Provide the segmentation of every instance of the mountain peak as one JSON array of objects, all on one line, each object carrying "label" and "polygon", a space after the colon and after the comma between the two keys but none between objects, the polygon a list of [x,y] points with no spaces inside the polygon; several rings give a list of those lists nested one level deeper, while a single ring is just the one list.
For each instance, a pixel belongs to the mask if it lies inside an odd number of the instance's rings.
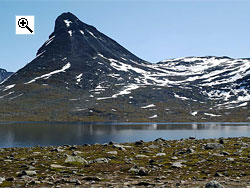
[{"label": "mountain peak", "polygon": [[63,13],[59,16],[57,18],[55,22],[54,34],[57,33],[59,33],[71,30],[75,31],[76,30],[83,30],[87,28],[90,28],[95,29],[94,27],[84,23],[78,19],[75,15],[69,12],[65,13]]}]

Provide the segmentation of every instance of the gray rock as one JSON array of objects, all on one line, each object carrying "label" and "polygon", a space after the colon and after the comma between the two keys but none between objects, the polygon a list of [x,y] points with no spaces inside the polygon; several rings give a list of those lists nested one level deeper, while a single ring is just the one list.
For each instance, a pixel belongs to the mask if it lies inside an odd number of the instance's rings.
[{"label": "gray rock", "polygon": [[205,188],[224,188],[224,186],[223,186],[218,182],[213,180],[213,181],[208,182],[205,186]]},{"label": "gray rock", "polygon": [[51,164],[50,167],[53,168],[66,168],[66,167],[61,165],[55,164]]},{"label": "gray rock", "polygon": [[219,142],[220,144],[224,144],[225,143],[223,139],[221,138],[220,137]]},{"label": "gray rock", "polygon": [[26,170],[24,172],[23,170],[21,174],[23,175],[30,176],[35,176],[37,174],[36,171]]},{"label": "gray rock", "polygon": [[94,163],[109,163],[109,160],[111,159],[103,158],[98,158],[92,161]]},{"label": "gray rock", "polygon": [[204,148],[204,149],[208,150],[209,149],[221,149],[225,147],[221,144],[217,143],[207,143]]},{"label": "gray rock", "polygon": [[165,142],[166,141],[162,138],[159,138],[157,139],[153,142],[158,142],[156,143],[161,144]]},{"label": "gray rock", "polygon": [[171,157],[172,160],[176,160],[179,159],[175,156]]},{"label": "gray rock", "polygon": [[136,155],[136,158],[148,158],[148,156],[140,154]]},{"label": "gray rock", "polygon": [[65,163],[69,163],[78,162],[84,164],[88,164],[88,161],[87,161],[83,158],[79,156],[74,156],[66,155],[67,157],[65,161]]},{"label": "gray rock", "polygon": [[216,172],[214,176],[217,177],[223,177],[224,175],[218,172]]},{"label": "gray rock", "polygon": [[5,178],[4,177],[0,177],[0,184],[2,184],[5,180]]},{"label": "gray rock", "polygon": [[156,155],[157,157],[166,156],[166,153],[157,153]]},{"label": "gray rock", "polygon": [[225,155],[223,156],[228,155],[229,155],[229,153],[225,151],[222,151],[220,154]]},{"label": "gray rock", "polygon": [[131,173],[136,173],[136,175],[139,171],[139,169],[136,165],[132,167],[127,171]]},{"label": "gray rock", "polygon": [[141,141],[137,141],[136,140],[135,145],[140,146],[138,145],[143,145],[144,141],[143,143],[143,140],[139,140]]},{"label": "gray rock", "polygon": [[152,149],[156,149],[160,147],[156,145],[151,144],[153,145],[148,146],[148,148]]},{"label": "gray rock", "polygon": [[148,170],[147,169],[143,167],[139,167],[136,165],[134,166],[131,168],[130,168],[128,172],[133,173],[134,173],[140,176],[144,176],[148,175]]},{"label": "gray rock", "polygon": [[181,164],[183,163],[179,161],[175,162],[173,162],[172,165],[173,168],[181,168],[185,166],[186,165]]},{"label": "gray rock", "polygon": [[116,151],[111,151],[107,152],[107,154],[117,155],[119,153]]},{"label": "gray rock", "polygon": [[127,149],[132,148],[132,146],[128,146],[117,144],[113,144],[114,149],[115,148],[119,148],[117,149],[124,151]]},{"label": "gray rock", "polygon": [[142,167],[140,167],[139,170],[138,175],[140,176],[144,176],[148,175],[148,170],[146,168]]},{"label": "gray rock", "polygon": [[226,159],[222,162],[227,162],[228,161],[232,162],[236,159],[232,158],[228,158]]},{"label": "gray rock", "polygon": [[189,154],[196,152],[192,149],[190,148],[186,150],[186,153]]}]

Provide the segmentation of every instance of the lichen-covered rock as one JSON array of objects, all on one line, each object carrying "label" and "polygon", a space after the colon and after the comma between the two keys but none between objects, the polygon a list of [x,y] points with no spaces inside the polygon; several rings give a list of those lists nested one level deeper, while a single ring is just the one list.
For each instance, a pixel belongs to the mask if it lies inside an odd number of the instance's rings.
[{"label": "lichen-covered rock", "polygon": [[84,164],[88,164],[88,161],[87,161],[83,158],[79,156],[76,156],[66,155],[67,157],[65,161],[65,163],[69,163],[78,162]]}]

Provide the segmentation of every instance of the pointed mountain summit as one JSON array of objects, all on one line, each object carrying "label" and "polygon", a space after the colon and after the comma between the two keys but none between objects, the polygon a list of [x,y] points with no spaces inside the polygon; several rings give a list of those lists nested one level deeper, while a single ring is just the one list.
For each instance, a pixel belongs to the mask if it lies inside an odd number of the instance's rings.
[{"label": "pointed mountain summit", "polygon": [[56,19],[54,30],[50,35],[48,40],[40,47],[35,58],[29,63],[6,80],[0,86],[0,120],[35,121],[161,121],[167,122],[172,121],[249,121],[250,81],[250,59],[234,59],[227,57],[217,57],[211,56],[170,59],[154,64],[149,63],[139,58],[120,45],[115,41],[99,31],[94,27],[84,23],[71,13],[63,13]]},{"label": "pointed mountain summit", "polygon": [[[48,84],[51,82],[59,84],[63,80],[69,83],[79,80],[78,86],[89,87],[88,81],[92,79],[93,81],[92,85],[96,84],[110,73],[114,73],[118,71],[119,62],[124,62],[124,66],[131,66],[140,67],[144,61],[137,57],[113,40],[100,32],[94,27],[86,24],[79,20],[76,16],[71,13],[64,13],[56,19],[54,31],[49,37],[49,38],[41,47],[38,51],[36,58],[8,80],[7,83],[16,82],[30,83],[37,82]],[[127,79],[133,75],[130,74],[123,74],[123,79]],[[65,73],[66,68],[70,70]],[[112,67],[112,63],[116,65]],[[65,74],[57,74],[63,72]],[[45,79],[49,77],[51,79]]]}]

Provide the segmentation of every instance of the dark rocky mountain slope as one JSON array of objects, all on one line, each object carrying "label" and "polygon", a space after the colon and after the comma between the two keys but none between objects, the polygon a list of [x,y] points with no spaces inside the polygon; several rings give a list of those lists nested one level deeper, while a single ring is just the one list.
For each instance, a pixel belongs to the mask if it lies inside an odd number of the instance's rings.
[{"label": "dark rocky mountain slope", "polygon": [[54,31],[38,51],[36,58],[0,85],[0,120],[47,121],[250,121],[249,108],[250,59],[234,59],[227,57],[190,57],[166,60],[153,65],[137,57],[113,40],[100,32],[94,27],[81,22],[77,17],[70,13],[64,13],[56,19]]}]

